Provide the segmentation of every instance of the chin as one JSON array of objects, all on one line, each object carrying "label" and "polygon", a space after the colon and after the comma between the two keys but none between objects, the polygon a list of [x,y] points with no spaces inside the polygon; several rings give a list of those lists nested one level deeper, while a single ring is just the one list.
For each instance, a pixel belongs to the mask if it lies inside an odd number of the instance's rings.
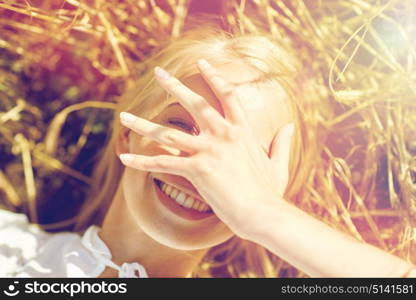
[{"label": "chin", "polygon": [[191,219],[186,216],[178,215],[174,210],[167,208],[165,204],[161,203],[160,195],[157,194],[157,188],[151,176],[145,178],[133,180],[134,184],[124,184],[124,194],[128,209],[132,215],[135,222],[145,234],[157,242],[167,247],[179,250],[187,251],[207,249],[218,245],[226,241],[234,235],[225,224],[220,221],[215,215],[200,219]]},{"label": "chin", "polygon": [[233,234],[228,234],[228,232],[214,232],[211,234],[207,234],[199,233],[195,231],[190,232],[188,231],[184,232],[183,230],[176,228],[171,227],[167,231],[165,226],[161,227],[155,226],[157,224],[149,224],[149,226],[144,226],[143,230],[153,239],[159,243],[167,247],[179,250],[187,251],[207,249],[218,245],[224,242],[233,236]]},{"label": "chin", "polygon": [[186,251],[199,250],[210,248],[218,245],[226,241],[234,235],[221,221],[216,224],[209,222],[183,221],[174,215],[170,215],[169,212],[164,211],[156,206],[144,205],[138,205],[134,218],[137,224],[143,231],[147,235],[158,243],[170,248]]}]

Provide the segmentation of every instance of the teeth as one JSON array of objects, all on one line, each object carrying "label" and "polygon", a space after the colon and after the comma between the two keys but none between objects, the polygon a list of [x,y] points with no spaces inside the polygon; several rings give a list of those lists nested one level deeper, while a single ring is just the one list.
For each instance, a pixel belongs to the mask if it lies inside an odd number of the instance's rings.
[{"label": "teeth", "polygon": [[210,210],[210,208],[207,204],[203,203],[200,203],[200,208],[202,211],[209,210]]},{"label": "teeth", "polygon": [[[194,209],[199,210],[199,206],[200,206],[198,202],[199,201],[194,201],[192,207]],[[189,197],[188,200],[190,198],[191,199],[193,198]]]},{"label": "teeth", "polygon": [[175,198],[175,201],[177,196],[179,192],[179,191],[173,188],[172,189],[172,190],[170,194],[168,195],[172,198]]},{"label": "teeth", "polygon": [[210,211],[210,207],[206,204],[189,196],[183,192],[178,190],[172,186],[169,185],[163,182],[162,181],[161,187],[162,191],[182,206],[196,210],[201,212],[205,212]]},{"label": "teeth", "polygon": [[178,196],[177,196],[175,200],[180,204],[186,207],[188,206],[186,205],[185,204],[186,195],[182,192],[180,192]]},{"label": "teeth", "polygon": [[197,203],[192,197],[188,196],[183,204],[183,206],[187,207],[188,208],[193,208],[194,203]]}]

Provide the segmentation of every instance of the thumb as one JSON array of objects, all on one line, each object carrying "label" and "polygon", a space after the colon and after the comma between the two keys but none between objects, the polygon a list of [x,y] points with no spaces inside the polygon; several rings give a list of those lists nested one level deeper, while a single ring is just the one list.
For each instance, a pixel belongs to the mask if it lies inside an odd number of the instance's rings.
[{"label": "thumb", "polygon": [[294,123],[289,123],[284,126],[279,131],[274,138],[272,142],[269,156],[272,162],[275,171],[276,177],[280,182],[286,184],[288,180],[289,172],[289,163],[291,148],[291,144],[294,131]]}]

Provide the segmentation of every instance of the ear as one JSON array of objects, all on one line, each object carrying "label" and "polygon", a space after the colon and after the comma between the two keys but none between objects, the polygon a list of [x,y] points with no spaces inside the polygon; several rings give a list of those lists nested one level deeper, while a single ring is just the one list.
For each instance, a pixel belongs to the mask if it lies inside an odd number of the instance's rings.
[{"label": "ear", "polygon": [[129,135],[131,131],[131,130],[125,127],[122,127],[117,137],[115,147],[116,155],[119,156],[120,156],[120,154],[129,152]]},{"label": "ear", "polygon": [[272,142],[270,151],[269,156],[275,171],[276,180],[279,180],[282,184],[286,185],[288,180],[289,174],[289,163],[291,148],[291,144],[294,131],[294,123],[289,123],[282,127],[278,132],[274,138]]}]

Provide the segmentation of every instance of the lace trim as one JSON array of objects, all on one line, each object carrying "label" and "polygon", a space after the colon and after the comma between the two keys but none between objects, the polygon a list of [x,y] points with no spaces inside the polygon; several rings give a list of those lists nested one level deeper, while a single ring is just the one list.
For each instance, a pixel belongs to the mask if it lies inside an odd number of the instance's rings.
[{"label": "lace trim", "polygon": [[84,234],[82,239],[82,243],[102,265],[110,267],[118,271],[118,277],[123,278],[147,278],[148,276],[146,271],[144,267],[140,264],[136,262],[130,263],[125,262],[120,266],[113,262],[111,252],[99,236],[98,233],[100,229],[98,226],[92,225],[94,226],[90,226]]}]

